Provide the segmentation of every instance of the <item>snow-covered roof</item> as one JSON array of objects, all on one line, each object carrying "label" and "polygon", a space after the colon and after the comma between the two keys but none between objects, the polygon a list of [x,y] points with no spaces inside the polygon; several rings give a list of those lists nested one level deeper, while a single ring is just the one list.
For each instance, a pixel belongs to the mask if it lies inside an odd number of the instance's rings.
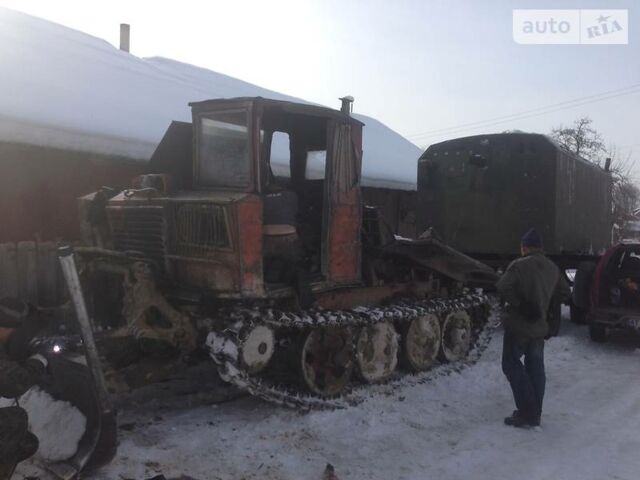
[{"label": "snow-covered roof", "polygon": [[[164,58],[140,58],[119,50],[103,40],[60,25],[5,8],[0,8],[0,140],[86,151],[120,156],[143,161],[148,160],[172,120],[192,121],[188,102],[216,98],[259,96],[282,100],[303,101],[223,74]],[[409,189],[415,189],[417,164],[421,149],[374,118],[355,114],[357,118],[365,123],[364,136],[363,181],[365,185]]]}]

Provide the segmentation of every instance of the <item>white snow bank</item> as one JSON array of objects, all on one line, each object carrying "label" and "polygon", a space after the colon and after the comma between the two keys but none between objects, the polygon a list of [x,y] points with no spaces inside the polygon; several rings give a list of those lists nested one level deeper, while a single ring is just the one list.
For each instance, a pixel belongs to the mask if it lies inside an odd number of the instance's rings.
[{"label": "white snow bank", "polygon": [[[189,102],[222,97],[259,96],[281,100],[303,101],[213,71],[163,58],[139,58],[119,50],[105,41],[60,25],[0,7],[0,63],[2,70],[0,77],[0,141],[11,141],[122,156],[143,161],[148,160],[172,120],[191,121]],[[416,182],[417,160],[421,153],[419,148],[378,121],[362,115],[354,115],[366,124],[364,133],[363,184],[414,190]],[[289,159],[275,156],[275,165]]]},{"label": "white snow bank", "polygon": [[[86,417],[68,402],[56,400],[38,387],[34,387],[25,393],[19,400],[19,405],[27,411],[29,420],[29,429],[38,437],[39,447],[36,456],[47,462],[54,462],[68,459],[76,453],[78,446],[86,427]],[[0,407],[14,404],[13,400],[0,398]]]}]

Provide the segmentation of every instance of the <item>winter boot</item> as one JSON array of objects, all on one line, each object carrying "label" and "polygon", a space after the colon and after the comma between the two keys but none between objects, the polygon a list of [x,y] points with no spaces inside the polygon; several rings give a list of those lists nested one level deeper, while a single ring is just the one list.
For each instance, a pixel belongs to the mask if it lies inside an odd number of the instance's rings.
[{"label": "winter boot", "polygon": [[528,428],[533,426],[531,421],[522,414],[519,410],[515,410],[511,416],[505,418],[504,421],[505,425],[512,426],[518,428]]}]

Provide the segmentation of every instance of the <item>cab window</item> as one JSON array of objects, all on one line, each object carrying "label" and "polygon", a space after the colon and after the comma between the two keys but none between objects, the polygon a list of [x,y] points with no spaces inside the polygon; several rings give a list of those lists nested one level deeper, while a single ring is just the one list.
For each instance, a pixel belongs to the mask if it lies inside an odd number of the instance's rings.
[{"label": "cab window", "polygon": [[198,122],[197,167],[198,185],[206,187],[238,188],[245,189],[250,185],[250,138],[248,126],[248,111],[243,109],[217,112],[205,114],[200,117]]}]

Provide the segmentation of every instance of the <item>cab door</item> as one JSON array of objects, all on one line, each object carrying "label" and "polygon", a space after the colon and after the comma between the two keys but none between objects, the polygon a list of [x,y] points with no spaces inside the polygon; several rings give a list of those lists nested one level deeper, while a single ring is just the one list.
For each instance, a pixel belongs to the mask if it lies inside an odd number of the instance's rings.
[{"label": "cab door", "polygon": [[349,124],[331,120],[328,126],[327,152],[323,228],[324,234],[322,268],[325,278],[335,284],[350,284],[359,282],[361,278],[361,223],[362,208],[360,187],[362,148],[362,129],[360,125]]}]

